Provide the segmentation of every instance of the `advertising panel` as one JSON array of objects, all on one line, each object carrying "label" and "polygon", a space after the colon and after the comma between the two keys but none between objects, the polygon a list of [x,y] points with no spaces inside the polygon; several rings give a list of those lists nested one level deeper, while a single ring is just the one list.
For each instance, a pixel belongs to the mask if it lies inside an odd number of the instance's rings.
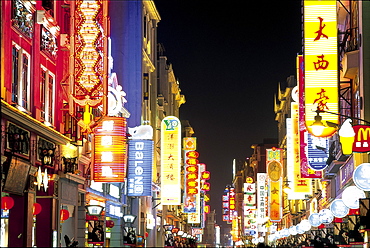
[{"label": "advertising panel", "polygon": [[128,165],[127,188],[127,196],[152,196],[152,174],[153,156],[154,152],[153,150],[154,142],[151,140],[129,140],[128,145],[129,143],[128,153],[129,151],[128,160]]},{"label": "advertising panel", "polygon": [[180,121],[177,117],[173,116],[167,116],[162,120],[161,125],[161,193],[161,205],[181,205],[181,125]]},{"label": "advertising panel", "polygon": [[282,217],[282,179],[283,169],[282,165],[283,159],[282,148],[274,148],[266,149],[266,160],[268,179],[269,184],[268,191],[269,202],[268,209],[269,215],[271,221],[280,221]]},{"label": "advertising panel", "polygon": [[96,182],[123,182],[126,175],[126,126],[126,119],[122,117],[108,117],[108,116],[94,128],[93,145],[93,180]]},{"label": "advertising panel", "polygon": [[305,123],[305,105],[304,98],[305,94],[304,67],[304,61],[302,55],[297,55],[297,76],[299,83],[298,91],[299,99],[299,128],[300,150],[300,178],[322,178],[322,171],[316,171],[312,169],[308,166],[308,153],[307,149],[308,137],[309,134],[304,123]]},{"label": "advertising panel", "polygon": [[[338,44],[337,37],[337,16],[336,1],[318,1],[304,0],[304,48],[305,98],[305,123],[309,133],[313,134],[311,126],[315,120],[316,110],[326,111],[338,113],[338,54],[337,48]],[[329,127],[326,122],[339,123],[338,116],[324,112],[319,114],[325,127],[321,134],[315,134],[315,136],[322,137],[327,137],[333,135],[336,131],[335,127]]]}]

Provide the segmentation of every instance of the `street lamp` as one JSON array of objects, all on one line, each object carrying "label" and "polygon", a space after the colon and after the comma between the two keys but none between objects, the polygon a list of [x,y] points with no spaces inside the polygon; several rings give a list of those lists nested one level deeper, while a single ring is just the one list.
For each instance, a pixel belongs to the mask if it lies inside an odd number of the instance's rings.
[{"label": "street lamp", "polygon": [[104,208],[103,206],[97,205],[88,205],[85,207],[87,210],[89,215],[92,216],[100,216]]},{"label": "street lamp", "polygon": [[338,124],[330,122],[326,122],[328,126],[325,126],[322,121],[322,116],[320,116],[320,113],[326,113],[335,115],[352,119],[357,120],[370,124],[370,122],[359,118],[352,117],[338,113],[321,110],[318,107],[316,111],[315,121],[310,127],[314,136],[319,137],[321,136],[325,128],[329,127],[336,128],[338,127]]},{"label": "street lamp", "polygon": [[[123,216],[124,226],[124,230],[126,231],[126,235],[124,237],[124,243],[127,244],[135,244],[136,242],[136,238],[135,231],[132,227],[132,222],[133,224],[137,217],[136,215],[128,214]],[[128,224],[128,228],[126,230],[126,224]]]}]

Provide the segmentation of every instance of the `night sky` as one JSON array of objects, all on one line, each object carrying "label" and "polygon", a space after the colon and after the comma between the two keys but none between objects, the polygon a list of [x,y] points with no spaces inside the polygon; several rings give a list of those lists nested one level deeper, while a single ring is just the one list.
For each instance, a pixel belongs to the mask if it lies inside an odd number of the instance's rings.
[{"label": "night sky", "polygon": [[193,136],[197,138],[197,150],[200,154],[199,160],[207,165],[207,169],[211,172],[210,209],[216,209],[217,224],[222,225],[221,198],[225,186],[232,182],[232,162],[234,158],[246,158],[252,155],[251,145],[262,143],[264,138],[277,138],[277,124],[274,111],[274,96],[278,91],[278,82],[284,83],[287,77],[296,74],[296,55],[301,53],[302,43],[301,18],[301,0],[273,1],[223,1],[205,0],[201,1],[171,0],[154,0],[161,19],[158,25],[158,42],[164,45],[166,57],[173,66],[174,72],[179,81],[181,92],[186,97],[186,103],[180,107],[180,119],[189,121],[195,132]]}]

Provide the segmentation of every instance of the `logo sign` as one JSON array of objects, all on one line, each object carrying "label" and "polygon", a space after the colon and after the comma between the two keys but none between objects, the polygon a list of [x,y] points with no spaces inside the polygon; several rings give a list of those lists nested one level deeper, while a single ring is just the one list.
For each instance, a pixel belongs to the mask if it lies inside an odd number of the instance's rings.
[{"label": "logo sign", "polygon": [[327,138],[324,138],[316,137],[310,134],[308,134],[308,166],[314,170],[322,170],[326,168],[327,166],[326,162],[329,156],[329,143]]},{"label": "logo sign", "polygon": [[128,144],[129,144],[128,168],[127,189],[127,196],[151,196],[152,194],[151,188],[152,176],[153,152],[154,143],[150,140],[129,140]]},{"label": "logo sign", "polygon": [[161,125],[161,164],[162,162],[161,171],[161,201],[162,205],[180,205],[181,203],[181,136],[181,126],[180,122],[178,118],[174,116],[167,116],[162,120]]},{"label": "logo sign", "polygon": [[353,174],[353,180],[356,186],[360,189],[364,191],[370,191],[370,163],[363,163],[356,167],[356,168]]},{"label": "logo sign", "polygon": [[[305,122],[308,132],[312,134],[311,126],[314,122],[316,113],[314,112],[317,108],[323,111],[338,112],[338,79],[337,28],[337,12],[336,1],[318,1],[304,0],[304,53],[305,93]],[[336,132],[336,128],[327,126],[326,121],[338,124],[339,122],[337,115],[326,113],[320,113],[322,120],[326,127],[320,137],[327,137],[332,135]]]},{"label": "logo sign", "polygon": [[370,152],[370,126],[362,125],[354,125],[353,128],[355,132],[355,139],[353,145],[353,149],[352,147],[353,152]]},{"label": "logo sign", "polygon": [[104,121],[100,122],[94,130],[93,147],[94,160],[93,175],[93,180],[96,182],[123,182],[126,175],[126,163],[125,165],[126,157],[126,119],[122,117],[104,117]]},{"label": "logo sign", "polygon": [[196,150],[196,137],[184,137],[183,140],[183,149],[186,150]]}]

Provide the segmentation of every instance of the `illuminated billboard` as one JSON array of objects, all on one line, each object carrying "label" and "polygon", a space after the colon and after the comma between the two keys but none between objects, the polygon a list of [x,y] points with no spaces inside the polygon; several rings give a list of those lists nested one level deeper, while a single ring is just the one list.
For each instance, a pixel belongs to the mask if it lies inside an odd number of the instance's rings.
[{"label": "illuminated billboard", "polygon": [[127,190],[127,196],[152,196],[152,176],[153,154],[153,144],[154,144],[152,140],[129,140],[128,147],[128,155]]},{"label": "illuminated billboard", "polygon": [[167,116],[162,120],[161,125],[161,205],[181,205],[181,125],[180,121],[177,117],[173,116]]},{"label": "illuminated billboard", "polygon": [[[304,0],[304,48],[305,98],[305,121],[308,132],[312,133],[311,126],[315,120],[316,110],[338,113],[338,55],[337,26],[337,11],[336,7],[337,1],[330,0],[328,1],[320,1]],[[322,133],[315,136],[326,137],[333,135],[336,131],[335,127],[329,127],[326,122],[339,123],[338,116],[327,113],[321,113],[322,121],[326,126]]]},{"label": "illuminated billboard", "polygon": [[108,36],[109,31],[108,18],[108,1],[94,0],[76,0],[71,11],[74,15],[73,22],[74,27],[71,31],[71,54],[70,61],[72,73],[69,73],[70,97],[70,102],[69,111],[72,116],[82,117],[76,113],[80,111],[73,105],[76,104],[85,107],[84,122],[80,120],[79,125],[86,129],[90,129],[88,123],[93,120],[85,117],[92,114],[90,107],[102,107],[102,115],[106,115],[107,111],[108,79]]},{"label": "illuminated billboard", "polygon": [[92,179],[96,182],[123,182],[126,175],[126,119],[122,117],[110,117],[106,116],[103,121],[98,124],[94,129],[93,144],[93,175]]}]

